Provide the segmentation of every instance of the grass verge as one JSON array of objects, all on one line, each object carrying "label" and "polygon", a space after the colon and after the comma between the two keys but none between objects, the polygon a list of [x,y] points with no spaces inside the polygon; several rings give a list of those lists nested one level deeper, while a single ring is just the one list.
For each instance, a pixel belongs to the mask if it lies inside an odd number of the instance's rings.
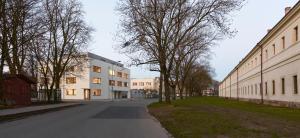
[{"label": "grass verge", "polygon": [[258,137],[264,138],[271,137],[300,137],[300,110],[287,108],[275,107],[270,106],[232,100],[228,100],[215,97],[196,97],[183,100],[179,100],[175,101],[170,105],[163,103],[154,103],[148,106],[150,113],[157,118],[166,129],[176,138],[183,138],[188,137],[188,138],[211,137]]}]

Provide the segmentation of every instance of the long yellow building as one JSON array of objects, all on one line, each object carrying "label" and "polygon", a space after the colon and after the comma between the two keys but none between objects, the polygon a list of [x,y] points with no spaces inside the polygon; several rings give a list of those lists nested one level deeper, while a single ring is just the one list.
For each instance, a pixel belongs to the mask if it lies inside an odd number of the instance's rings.
[{"label": "long yellow building", "polygon": [[285,9],[286,15],[271,29],[268,32],[263,38],[229,74],[225,78],[219,85],[219,96],[222,97],[261,102],[269,104],[274,104],[285,106],[295,106],[300,107],[299,79],[300,73],[300,40],[299,36],[300,22],[300,1],[292,8],[288,7]]}]

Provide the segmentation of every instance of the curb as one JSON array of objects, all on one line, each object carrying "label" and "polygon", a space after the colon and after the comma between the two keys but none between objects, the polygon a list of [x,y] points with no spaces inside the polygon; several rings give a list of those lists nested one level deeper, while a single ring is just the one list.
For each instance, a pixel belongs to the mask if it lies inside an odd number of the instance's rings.
[{"label": "curb", "polygon": [[59,111],[67,108],[70,108],[83,105],[85,104],[77,103],[79,104],[75,104],[63,106],[51,108],[37,110],[25,112],[17,113],[13,114],[5,115],[0,116],[0,124],[3,123],[17,120],[26,118],[32,116],[39,115],[51,112]]}]

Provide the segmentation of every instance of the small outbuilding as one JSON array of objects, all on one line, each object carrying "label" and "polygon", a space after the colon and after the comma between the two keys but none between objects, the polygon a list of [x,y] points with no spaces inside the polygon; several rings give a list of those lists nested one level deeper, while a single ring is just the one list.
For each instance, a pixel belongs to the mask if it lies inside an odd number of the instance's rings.
[{"label": "small outbuilding", "polygon": [[31,103],[31,94],[33,90],[34,92],[34,87],[33,87],[36,82],[35,80],[25,75],[20,74],[18,75],[14,75],[6,74],[2,77],[4,78],[3,85],[3,91],[4,89],[3,97],[4,101],[5,99],[6,104],[13,105],[30,105]]}]

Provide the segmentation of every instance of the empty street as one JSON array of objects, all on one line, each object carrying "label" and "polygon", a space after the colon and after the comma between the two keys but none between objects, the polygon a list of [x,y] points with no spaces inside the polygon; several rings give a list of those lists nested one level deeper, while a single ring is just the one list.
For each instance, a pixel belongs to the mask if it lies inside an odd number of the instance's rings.
[{"label": "empty street", "polygon": [[126,138],[163,138],[168,137],[167,133],[161,128],[160,124],[151,117],[147,112],[146,105],[152,102],[151,100],[136,100],[132,101],[126,100],[121,101],[98,101],[84,102],[84,105],[71,108],[64,110],[37,115],[14,121],[0,124],[0,135],[4,138],[19,138],[23,137],[34,138],[38,138],[42,137],[47,138],[69,138],[67,137],[76,138],[97,138],[101,137],[108,138],[115,138],[119,137]]}]

